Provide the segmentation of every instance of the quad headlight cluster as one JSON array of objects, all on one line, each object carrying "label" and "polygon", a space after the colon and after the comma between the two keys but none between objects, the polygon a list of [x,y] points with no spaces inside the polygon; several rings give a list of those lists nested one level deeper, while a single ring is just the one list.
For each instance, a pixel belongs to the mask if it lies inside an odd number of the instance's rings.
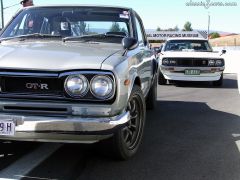
[{"label": "quad headlight cluster", "polygon": [[88,95],[93,96],[98,99],[103,100],[111,98],[114,94],[115,89],[115,85],[113,79],[108,75],[95,75],[90,78],[88,76],[88,78],[82,74],[78,74],[76,75],[69,75],[66,79],[64,85],[65,90],[68,95],[74,98],[83,98]]},{"label": "quad headlight cluster", "polygon": [[[206,64],[204,63],[204,65],[212,67],[219,67],[224,66],[224,60],[222,59],[209,59],[208,61],[208,65],[206,62]],[[179,65],[179,61],[178,63],[177,59],[171,58],[163,58],[162,61],[162,65],[169,66],[175,66]],[[203,62],[205,62],[207,61],[207,59],[204,61]]]},{"label": "quad headlight cluster", "polygon": [[224,65],[224,61],[220,59],[212,59],[208,60],[208,66],[214,67],[217,66],[217,67],[222,66]]}]

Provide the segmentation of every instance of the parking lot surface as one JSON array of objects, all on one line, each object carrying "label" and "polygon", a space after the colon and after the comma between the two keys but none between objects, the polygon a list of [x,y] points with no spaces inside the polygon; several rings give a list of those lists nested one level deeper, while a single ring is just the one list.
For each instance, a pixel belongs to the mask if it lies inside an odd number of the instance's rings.
[{"label": "parking lot surface", "polygon": [[127,179],[138,179],[189,180],[207,179],[212,180],[240,180],[240,96],[237,87],[236,75],[232,74],[225,74],[223,87],[219,88],[214,87],[209,83],[189,83],[171,84],[163,86],[158,86],[158,99],[156,111],[147,111],[147,120],[143,142],[139,151],[135,157],[128,161],[115,161],[109,157],[104,151],[107,147],[99,147],[95,145],[62,144],[46,143],[15,143],[5,142],[0,144],[0,179],[56,179],[67,180],[78,179],[95,180],[104,179],[108,180]]}]

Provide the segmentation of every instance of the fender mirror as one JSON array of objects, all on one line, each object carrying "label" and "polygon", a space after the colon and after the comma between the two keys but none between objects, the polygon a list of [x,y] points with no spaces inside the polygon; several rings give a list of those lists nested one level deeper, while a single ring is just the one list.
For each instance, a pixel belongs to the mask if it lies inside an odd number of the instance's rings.
[{"label": "fender mirror", "polygon": [[223,49],[220,56],[224,54],[226,54],[227,51],[224,49]]},{"label": "fender mirror", "polygon": [[126,37],[122,39],[122,45],[124,49],[129,50],[135,49],[138,45],[138,41],[134,38],[128,37]]}]

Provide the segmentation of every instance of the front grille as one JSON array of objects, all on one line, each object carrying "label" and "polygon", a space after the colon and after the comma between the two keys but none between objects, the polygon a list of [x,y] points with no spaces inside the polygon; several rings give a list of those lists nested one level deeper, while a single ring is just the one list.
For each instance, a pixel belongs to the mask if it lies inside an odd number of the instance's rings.
[{"label": "front grille", "polygon": [[209,67],[208,64],[209,59],[192,58],[164,58],[163,61],[163,63],[165,59],[166,60],[168,61],[165,61],[169,63],[164,63],[165,66],[171,66],[188,67]]},{"label": "front grille", "polygon": [[188,58],[190,59],[186,58],[177,58],[173,60],[177,60],[177,66],[192,67],[208,67],[208,59],[200,59]]},{"label": "front grille", "polygon": [[72,97],[67,94],[64,89],[64,84],[65,80],[69,75],[76,74],[81,74],[85,76],[90,83],[95,75],[106,75],[110,77],[115,84],[115,79],[112,73],[107,71],[78,71],[56,72],[51,72],[17,71],[18,72],[5,70],[1,71],[0,69],[0,98],[10,99],[33,100],[42,100],[40,101],[49,100],[67,102],[71,101],[76,102],[81,101],[105,103],[113,103],[116,96],[116,94],[112,97],[108,99],[98,99],[92,94],[90,89],[84,97]]},{"label": "front grille", "polygon": [[53,78],[35,77],[2,77],[1,80],[2,93],[6,93],[23,94],[27,94],[38,95],[36,94],[42,95],[40,94],[49,95],[61,95],[63,85],[62,81],[57,78]]}]

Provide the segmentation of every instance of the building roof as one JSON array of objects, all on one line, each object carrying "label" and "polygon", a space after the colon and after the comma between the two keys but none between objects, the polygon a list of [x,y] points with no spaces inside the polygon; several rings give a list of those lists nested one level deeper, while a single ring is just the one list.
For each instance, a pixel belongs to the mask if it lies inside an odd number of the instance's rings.
[{"label": "building roof", "polygon": [[205,41],[208,39],[201,38],[197,38],[191,37],[187,38],[189,37],[181,37],[177,38],[168,38],[167,41],[172,40],[205,40]]}]

